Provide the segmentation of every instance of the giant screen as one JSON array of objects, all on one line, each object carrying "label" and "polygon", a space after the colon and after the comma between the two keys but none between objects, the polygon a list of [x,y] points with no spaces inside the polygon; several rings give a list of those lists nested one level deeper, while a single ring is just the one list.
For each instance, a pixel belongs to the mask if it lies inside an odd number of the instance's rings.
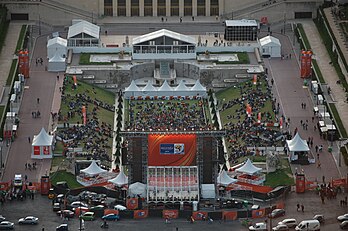
[{"label": "giant screen", "polygon": [[196,164],[196,134],[181,134],[159,135],[153,134],[148,136],[148,166],[192,166]]}]

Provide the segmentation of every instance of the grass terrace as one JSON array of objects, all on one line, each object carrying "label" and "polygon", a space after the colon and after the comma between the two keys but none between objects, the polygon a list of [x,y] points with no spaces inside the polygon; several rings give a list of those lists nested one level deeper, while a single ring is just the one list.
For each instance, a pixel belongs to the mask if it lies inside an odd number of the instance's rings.
[{"label": "grass terrace", "polygon": [[126,129],[135,130],[144,130],[148,131],[151,129],[165,131],[167,130],[172,131],[176,129],[178,130],[205,129],[212,129],[212,119],[209,110],[209,106],[206,99],[176,99],[147,99],[143,100],[131,99],[124,104],[129,105],[126,116]]},{"label": "grass terrace", "polygon": [[[94,157],[102,160],[104,165],[109,166],[111,158],[114,117],[114,111],[115,97],[114,93],[105,90],[78,80],[75,88],[72,76],[67,76],[64,83],[61,108],[58,116],[60,127],[57,132],[58,136],[68,142],[58,142],[57,144],[58,150],[70,148],[82,148],[82,152],[87,153],[82,156],[77,156],[78,158],[85,157]],[[86,107],[86,125],[83,125],[82,105]]]}]

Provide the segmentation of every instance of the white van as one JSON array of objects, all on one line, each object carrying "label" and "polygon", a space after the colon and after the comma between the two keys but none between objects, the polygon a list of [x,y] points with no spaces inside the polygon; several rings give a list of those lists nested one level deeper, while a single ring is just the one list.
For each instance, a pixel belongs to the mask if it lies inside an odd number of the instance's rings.
[{"label": "white van", "polygon": [[320,231],[320,224],[318,220],[305,220],[301,222],[296,226],[295,230],[300,231]]}]

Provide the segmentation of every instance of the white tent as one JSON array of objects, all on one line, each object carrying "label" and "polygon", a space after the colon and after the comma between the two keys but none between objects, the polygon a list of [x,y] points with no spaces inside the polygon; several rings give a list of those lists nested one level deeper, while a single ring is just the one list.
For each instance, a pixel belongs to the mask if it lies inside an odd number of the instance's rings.
[{"label": "white tent", "polygon": [[42,128],[39,134],[34,136],[32,144],[32,149],[31,158],[34,159],[39,159],[52,158],[53,154],[52,148],[53,144],[53,136],[48,134],[47,133],[44,128]]},{"label": "white tent", "polygon": [[281,57],[281,45],[280,40],[272,36],[267,36],[265,37],[260,39],[261,52],[263,56],[277,57]]},{"label": "white tent", "polygon": [[154,96],[152,95],[156,94],[157,90],[158,89],[153,86],[151,81],[148,81],[146,86],[141,90],[142,92],[142,94],[144,97],[149,96]]},{"label": "white tent", "polygon": [[134,197],[140,195],[140,197],[146,198],[144,197],[148,196],[146,194],[146,185],[142,183],[138,182],[134,182],[136,183],[131,184],[128,189],[128,195],[132,197]]},{"label": "white tent", "polygon": [[84,169],[80,170],[80,172],[84,173],[84,174],[92,176],[97,175],[108,171],[106,170],[105,170],[98,166],[95,160],[92,160],[92,161],[89,167],[88,167]]},{"label": "white tent", "polygon": [[234,179],[229,176],[228,175],[226,171],[224,170],[222,170],[219,174],[217,178],[217,183],[220,185],[227,186],[238,181],[239,180]]},{"label": "white tent", "polygon": [[47,58],[50,59],[56,54],[57,54],[61,57],[65,58],[67,55],[67,40],[63,38],[59,37],[56,37],[49,40],[48,39],[47,48]]},{"label": "white tent", "polygon": [[128,178],[121,169],[120,173],[114,178],[107,181],[110,182],[114,184],[119,187],[123,186],[124,185],[128,184]]},{"label": "white tent", "polygon": [[298,132],[297,132],[293,139],[289,140],[286,141],[288,148],[290,152],[295,152],[304,151],[302,152],[308,151],[310,150],[308,145],[306,141],[301,138]]},{"label": "white tent", "polygon": [[165,80],[162,85],[162,86],[158,88],[158,96],[173,96],[173,88],[169,86],[168,82]]},{"label": "white tent", "polygon": [[253,165],[249,158],[248,158],[244,165],[241,167],[237,169],[236,168],[236,172],[239,172],[244,173],[250,175],[252,175],[261,171],[262,169],[263,168],[259,168]]},{"label": "white tent", "polygon": [[68,43],[68,47],[98,47],[100,43],[100,27],[87,21],[82,20],[78,22],[69,27],[68,36],[67,35]]},{"label": "white tent", "polygon": [[61,57],[57,52],[53,57],[49,59],[48,66],[48,71],[52,72],[56,72],[65,71],[66,69],[66,65],[65,58]]},{"label": "white tent", "polygon": [[216,195],[215,194],[215,185],[213,184],[202,184],[201,187],[201,194],[202,196],[200,197],[207,199],[215,199]]},{"label": "white tent", "polygon": [[308,145],[306,141],[301,138],[298,132],[297,132],[293,139],[289,140],[286,141],[288,150],[290,153],[290,159],[291,161],[295,161],[299,159],[298,154],[300,153],[307,152],[310,150]]},{"label": "white tent", "polygon": [[140,88],[136,85],[134,80],[132,80],[130,85],[125,89],[125,97],[126,99],[131,97],[132,96],[137,97],[139,93],[140,92],[141,92]]},{"label": "white tent", "polygon": [[202,86],[199,80],[198,79],[195,83],[195,84],[191,89],[191,93],[194,95],[202,97],[206,97],[207,95],[207,93],[206,88]]}]

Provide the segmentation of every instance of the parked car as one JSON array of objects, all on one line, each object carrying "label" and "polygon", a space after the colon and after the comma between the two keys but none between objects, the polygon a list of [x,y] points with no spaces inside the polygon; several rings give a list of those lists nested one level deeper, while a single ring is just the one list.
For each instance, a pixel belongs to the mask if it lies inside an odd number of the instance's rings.
[{"label": "parked car", "polygon": [[60,216],[61,216],[62,213],[63,215],[63,217],[66,218],[73,218],[75,214],[73,211],[69,210],[59,210],[58,212],[57,210],[57,215]]},{"label": "parked car", "polygon": [[249,231],[267,231],[267,224],[263,222],[259,223],[257,223],[254,225],[249,227]]},{"label": "parked car", "polygon": [[102,218],[102,220],[109,221],[118,221],[120,219],[119,215],[115,214],[107,214],[106,216],[105,214]]},{"label": "parked car", "polygon": [[54,203],[52,209],[52,210],[56,212],[57,211],[61,210],[61,208],[60,203]]},{"label": "parked car", "polygon": [[0,230],[3,230],[14,229],[14,223],[13,223],[9,221],[2,221],[0,224]]},{"label": "parked car", "polygon": [[324,215],[316,215],[312,218],[315,220],[317,220],[321,223],[325,223],[325,220]]},{"label": "parked car", "polygon": [[278,223],[278,225],[283,224],[290,228],[293,228],[297,226],[297,222],[296,219],[291,219],[292,218],[288,219],[285,219],[282,221]]},{"label": "parked car", "polygon": [[74,201],[76,202],[73,202],[69,205],[73,208],[82,207],[87,207],[89,206],[85,203],[80,201]]},{"label": "parked car", "polygon": [[68,231],[68,224],[63,224],[59,225],[57,228],[56,226],[56,231]]},{"label": "parked car", "polygon": [[341,221],[345,221],[348,220],[348,214],[344,214],[344,215],[339,216],[338,215],[337,220],[343,222]]},{"label": "parked car", "polygon": [[340,228],[343,229],[348,229],[348,221],[344,221],[340,223]]},{"label": "parked car", "polygon": [[305,221],[301,221],[295,228],[296,231],[319,231],[320,229],[320,224],[318,220],[303,220]]},{"label": "parked car", "polygon": [[289,229],[290,228],[286,225],[284,224],[279,224],[271,229],[274,231],[288,231]]},{"label": "parked car", "polygon": [[2,215],[0,215],[0,222],[5,221],[7,219]]},{"label": "parked car", "polygon": [[104,211],[105,207],[104,205],[96,205],[98,206],[91,207],[90,210],[92,212],[100,211]]},{"label": "parked car", "polygon": [[30,224],[35,225],[33,224],[38,224],[39,219],[33,216],[28,216],[24,218],[20,218],[18,222],[20,225],[25,224]]},{"label": "parked car", "polygon": [[95,219],[94,212],[86,212],[80,216],[80,218],[86,221],[91,221]]},{"label": "parked car", "polygon": [[270,218],[276,218],[282,216],[286,215],[285,214],[285,210],[283,209],[274,209],[269,215]]}]

